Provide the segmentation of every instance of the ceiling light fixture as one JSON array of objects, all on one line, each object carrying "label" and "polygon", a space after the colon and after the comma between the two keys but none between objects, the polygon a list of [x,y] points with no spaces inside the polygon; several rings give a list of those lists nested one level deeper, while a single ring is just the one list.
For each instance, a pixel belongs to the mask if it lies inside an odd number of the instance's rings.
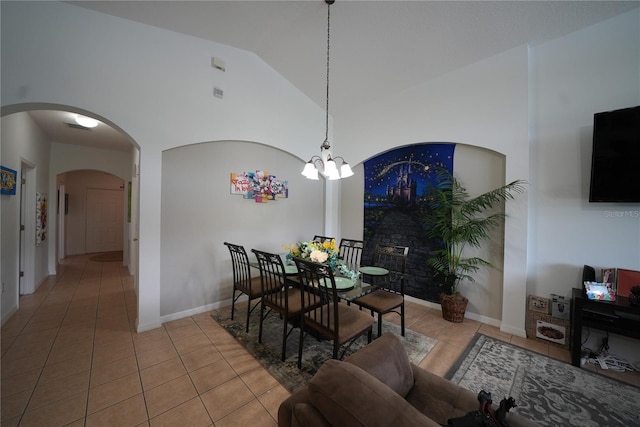
[{"label": "ceiling light fixture", "polygon": [[[336,180],[349,177],[354,174],[349,165],[342,157],[333,157],[331,153],[331,148],[328,139],[329,96],[330,44],[330,7],[336,0],[325,0],[327,7],[327,61],[326,82],[325,139],[321,146],[321,152],[320,156],[314,155],[306,164],[302,173],[307,179],[318,180],[318,173],[319,171],[330,180]],[[339,170],[336,164],[336,160],[341,160],[341,166]]]},{"label": "ceiling light fixture", "polygon": [[76,123],[80,125],[81,126],[88,128],[93,128],[97,126],[98,125],[98,121],[92,118],[86,117],[85,116],[77,115],[75,119]]}]

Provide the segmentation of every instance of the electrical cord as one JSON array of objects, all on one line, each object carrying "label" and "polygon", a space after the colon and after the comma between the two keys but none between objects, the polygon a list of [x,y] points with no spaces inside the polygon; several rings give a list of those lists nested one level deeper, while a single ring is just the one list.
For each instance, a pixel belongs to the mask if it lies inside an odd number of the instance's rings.
[{"label": "electrical cord", "polygon": [[[607,336],[602,339],[602,342],[597,352],[593,352],[590,348],[582,348],[582,353],[586,359],[585,362],[592,363],[599,366],[604,363],[607,369],[618,372],[631,371],[636,371],[640,372],[640,361],[632,363],[625,359],[609,353],[609,334],[607,330]],[[589,337],[588,335],[586,340],[582,343],[583,346]]]},{"label": "electrical cord", "polygon": [[589,327],[588,329],[587,327],[587,336],[585,340],[581,343],[581,347],[583,347],[585,343],[589,340],[591,332]]},{"label": "electrical cord", "polygon": [[607,336],[602,339],[602,343],[600,347],[599,352],[600,354],[605,353],[605,354],[608,352],[609,348],[608,341],[609,337],[608,334],[608,330],[607,332]]}]

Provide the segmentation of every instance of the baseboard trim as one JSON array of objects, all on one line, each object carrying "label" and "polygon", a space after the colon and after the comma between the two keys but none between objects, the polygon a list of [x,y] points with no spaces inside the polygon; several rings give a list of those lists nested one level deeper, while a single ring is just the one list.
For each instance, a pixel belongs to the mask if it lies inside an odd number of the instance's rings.
[{"label": "baseboard trim", "polygon": [[7,320],[9,320],[10,317],[18,311],[18,307],[14,305],[9,311],[8,313],[4,313],[1,320],[1,324],[4,325]]},{"label": "baseboard trim", "polygon": [[[465,318],[468,318],[472,320],[478,321],[482,323],[497,327],[502,327],[502,322],[498,319],[491,318],[486,316],[467,311],[465,314]],[[427,301],[406,295],[404,300],[441,311],[441,306],[440,304]]]},{"label": "baseboard trim", "polygon": [[[159,317],[162,324],[164,323],[176,320],[206,312],[214,310],[230,305],[232,301],[232,299],[225,300],[210,304],[179,312]],[[239,298],[239,302],[243,300],[243,298]]]}]

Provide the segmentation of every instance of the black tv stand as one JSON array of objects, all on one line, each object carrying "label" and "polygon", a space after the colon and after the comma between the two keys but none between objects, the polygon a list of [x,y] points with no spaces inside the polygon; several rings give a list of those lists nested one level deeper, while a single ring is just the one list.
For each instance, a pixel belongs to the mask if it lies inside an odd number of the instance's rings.
[{"label": "black tv stand", "polygon": [[602,330],[633,338],[640,339],[640,307],[631,305],[627,297],[618,296],[616,300],[611,302],[589,300],[581,289],[573,288],[572,293],[571,316],[571,363],[575,366],[580,366],[582,332],[583,326]]}]

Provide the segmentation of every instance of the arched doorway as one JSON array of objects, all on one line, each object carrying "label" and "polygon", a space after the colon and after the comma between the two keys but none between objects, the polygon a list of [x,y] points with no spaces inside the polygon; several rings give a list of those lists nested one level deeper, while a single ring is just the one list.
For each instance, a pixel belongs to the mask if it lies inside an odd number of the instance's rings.
[{"label": "arched doorway", "polygon": [[[128,241],[129,229],[125,225],[127,219],[125,210],[127,206],[127,186],[124,179],[106,172],[93,170],[76,170],[60,174],[56,177],[59,198],[58,221],[58,259],[62,259],[68,255],[103,252],[124,251],[124,243]],[[124,265],[128,265],[128,257],[124,257]]]},{"label": "arched doorway", "polygon": [[[2,210],[2,229],[10,231],[2,234],[2,280],[5,285],[5,292],[2,299],[3,321],[18,309],[20,293],[31,293],[50,275],[56,275],[61,246],[58,239],[59,215],[64,213],[66,188],[62,187],[62,193],[59,197],[57,176],[71,171],[92,169],[118,176],[121,180],[119,187],[123,206],[122,247],[127,251],[126,263],[132,276],[137,272],[138,193],[139,149],[131,137],[105,118],[74,107],[48,104],[20,104],[2,107],[2,154],[3,164],[18,170],[25,164],[29,165],[34,192],[46,195],[48,201],[47,216],[47,239],[37,247],[33,236],[25,235],[23,240],[20,234],[22,204],[30,211],[35,202],[26,190],[23,194],[18,187],[18,194],[14,197],[3,197]],[[93,129],[78,127],[74,120],[77,115],[92,117],[99,121],[99,126]],[[32,282],[21,291],[20,277],[27,277]],[[29,271],[21,272],[21,256],[32,261],[24,264]],[[32,234],[33,227],[23,227]],[[24,194],[25,198],[23,203],[19,200]],[[138,281],[134,276],[136,290]],[[14,254],[6,258],[4,254]]]}]

